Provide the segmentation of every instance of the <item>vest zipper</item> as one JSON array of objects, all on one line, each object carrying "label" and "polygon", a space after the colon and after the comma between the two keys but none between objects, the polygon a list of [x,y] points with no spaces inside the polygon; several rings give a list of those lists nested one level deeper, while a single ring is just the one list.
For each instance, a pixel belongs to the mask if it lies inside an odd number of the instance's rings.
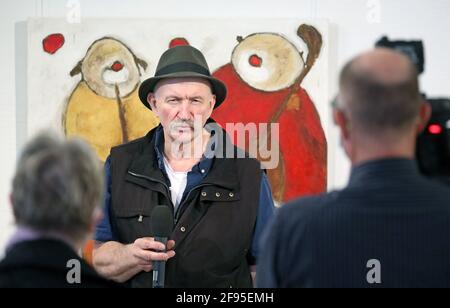
[{"label": "vest zipper", "polygon": [[208,183],[203,183],[203,184],[195,186],[189,191],[186,197],[182,203],[180,203],[175,213],[175,225],[176,225],[179,219],[180,211],[182,207],[188,199],[192,191],[193,191],[196,189],[207,186],[214,186],[214,184]]},{"label": "vest zipper", "polygon": [[[210,183],[203,183],[203,184],[193,187],[188,193],[188,194],[182,203],[180,203],[177,209],[174,214],[174,226],[176,226],[180,217],[179,218],[180,212],[180,211],[182,207],[188,199],[192,191],[199,188],[207,186],[214,186],[214,184]],[[166,183],[165,183],[161,181],[147,176],[134,173],[130,171],[128,171],[129,174],[136,177],[141,178],[142,178],[155,182],[160,183],[165,187],[169,197],[168,198],[173,210],[175,209],[175,208],[172,201],[170,196],[171,196],[169,188]]]},{"label": "vest zipper", "polygon": [[[157,179],[153,178],[147,176],[134,173],[130,171],[128,171],[128,174],[139,178],[143,178],[148,180],[162,184],[165,187],[167,195],[166,196],[169,201],[171,206],[172,206],[172,211],[174,211],[174,207],[175,208],[171,200],[171,195],[170,190],[166,183]],[[175,223],[176,225],[176,220]]]}]

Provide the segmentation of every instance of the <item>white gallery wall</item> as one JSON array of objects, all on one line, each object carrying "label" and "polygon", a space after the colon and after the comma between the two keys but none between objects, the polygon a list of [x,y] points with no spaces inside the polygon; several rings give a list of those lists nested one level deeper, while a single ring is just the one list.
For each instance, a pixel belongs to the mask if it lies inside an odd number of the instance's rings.
[{"label": "white gallery wall", "polygon": [[[330,99],[336,92],[337,72],[349,58],[362,51],[370,48],[383,35],[388,35],[392,39],[420,39],[424,40],[426,61],[425,72],[421,77],[422,90],[430,97],[450,97],[450,62],[447,55],[450,48],[450,39],[448,35],[450,28],[450,20],[447,15],[450,10],[450,0],[305,0],[230,0],[224,1],[194,0],[190,1],[176,0],[153,1],[143,0],[0,0],[0,61],[1,65],[0,84],[0,136],[1,140],[0,163],[0,256],[9,236],[14,230],[9,201],[10,184],[18,151],[27,137],[24,104],[24,96],[26,76],[22,73],[27,64],[22,60],[26,58],[26,47],[23,43],[23,24],[29,18],[51,17],[66,18],[68,22],[83,22],[83,18],[147,18],[151,19],[204,18],[239,18],[276,19],[285,18],[310,20],[315,19],[327,19],[331,24],[329,48],[331,56],[329,66],[330,82]],[[339,188],[346,184],[350,166],[339,145],[337,132],[329,119],[321,119],[328,127],[323,128],[328,131],[329,189]]]}]

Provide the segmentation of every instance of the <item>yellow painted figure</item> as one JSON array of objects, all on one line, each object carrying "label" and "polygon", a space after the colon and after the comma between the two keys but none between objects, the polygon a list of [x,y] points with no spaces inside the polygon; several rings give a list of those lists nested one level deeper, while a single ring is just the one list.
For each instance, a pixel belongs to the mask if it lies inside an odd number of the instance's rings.
[{"label": "yellow painted figure", "polygon": [[71,76],[82,74],[81,80],[71,95],[66,106],[63,116],[63,125],[65,133],[68,137],[75,135],[84,138],[92,145],[100,159],[104,161],[108,155],[111,147],[121,144],[140,137],[144,135],[159,123],[157,117],[140,102],[137,92],[140,81],[140,66],[145,70],[147,66],[146,62],[136,57],[127,46],[115,39],[105,37],[94,42],[89,48],[85,56],[70,73]]}]

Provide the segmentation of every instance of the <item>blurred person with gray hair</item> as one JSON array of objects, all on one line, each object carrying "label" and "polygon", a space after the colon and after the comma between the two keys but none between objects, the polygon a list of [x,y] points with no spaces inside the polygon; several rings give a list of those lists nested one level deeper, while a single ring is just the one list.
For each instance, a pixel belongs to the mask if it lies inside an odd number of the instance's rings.
[{"label": "blurred person with gray hair", "polygon": [[101,216],[100,202],[103,189],[101,165],[87,144],[79,139],[66,140],[50,133],[41,133],[31,140],[25,147],[19,158],[12,185],[11,201],[13,213],[17,224],[17,230],[8,243],[5,257],[0,263],[0,287],[114,287],[113,283],[102,278],[77,254],[90,236]]}]

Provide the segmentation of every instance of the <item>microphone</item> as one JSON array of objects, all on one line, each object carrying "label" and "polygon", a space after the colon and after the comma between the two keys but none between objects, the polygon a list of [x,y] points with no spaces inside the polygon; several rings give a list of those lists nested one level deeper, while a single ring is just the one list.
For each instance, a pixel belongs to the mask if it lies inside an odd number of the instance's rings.
[{"label": "microphone", "polygon": [[[157,205],[153,210],[151,216],[151,232],[154,240],[163,243],[165,246],[169,237],[173,229],[173,216],[171,211],[168,206],[162,205]],[[166,261],[153,261],[153,288],[164,288],[165,274],[165,269]]]}]

